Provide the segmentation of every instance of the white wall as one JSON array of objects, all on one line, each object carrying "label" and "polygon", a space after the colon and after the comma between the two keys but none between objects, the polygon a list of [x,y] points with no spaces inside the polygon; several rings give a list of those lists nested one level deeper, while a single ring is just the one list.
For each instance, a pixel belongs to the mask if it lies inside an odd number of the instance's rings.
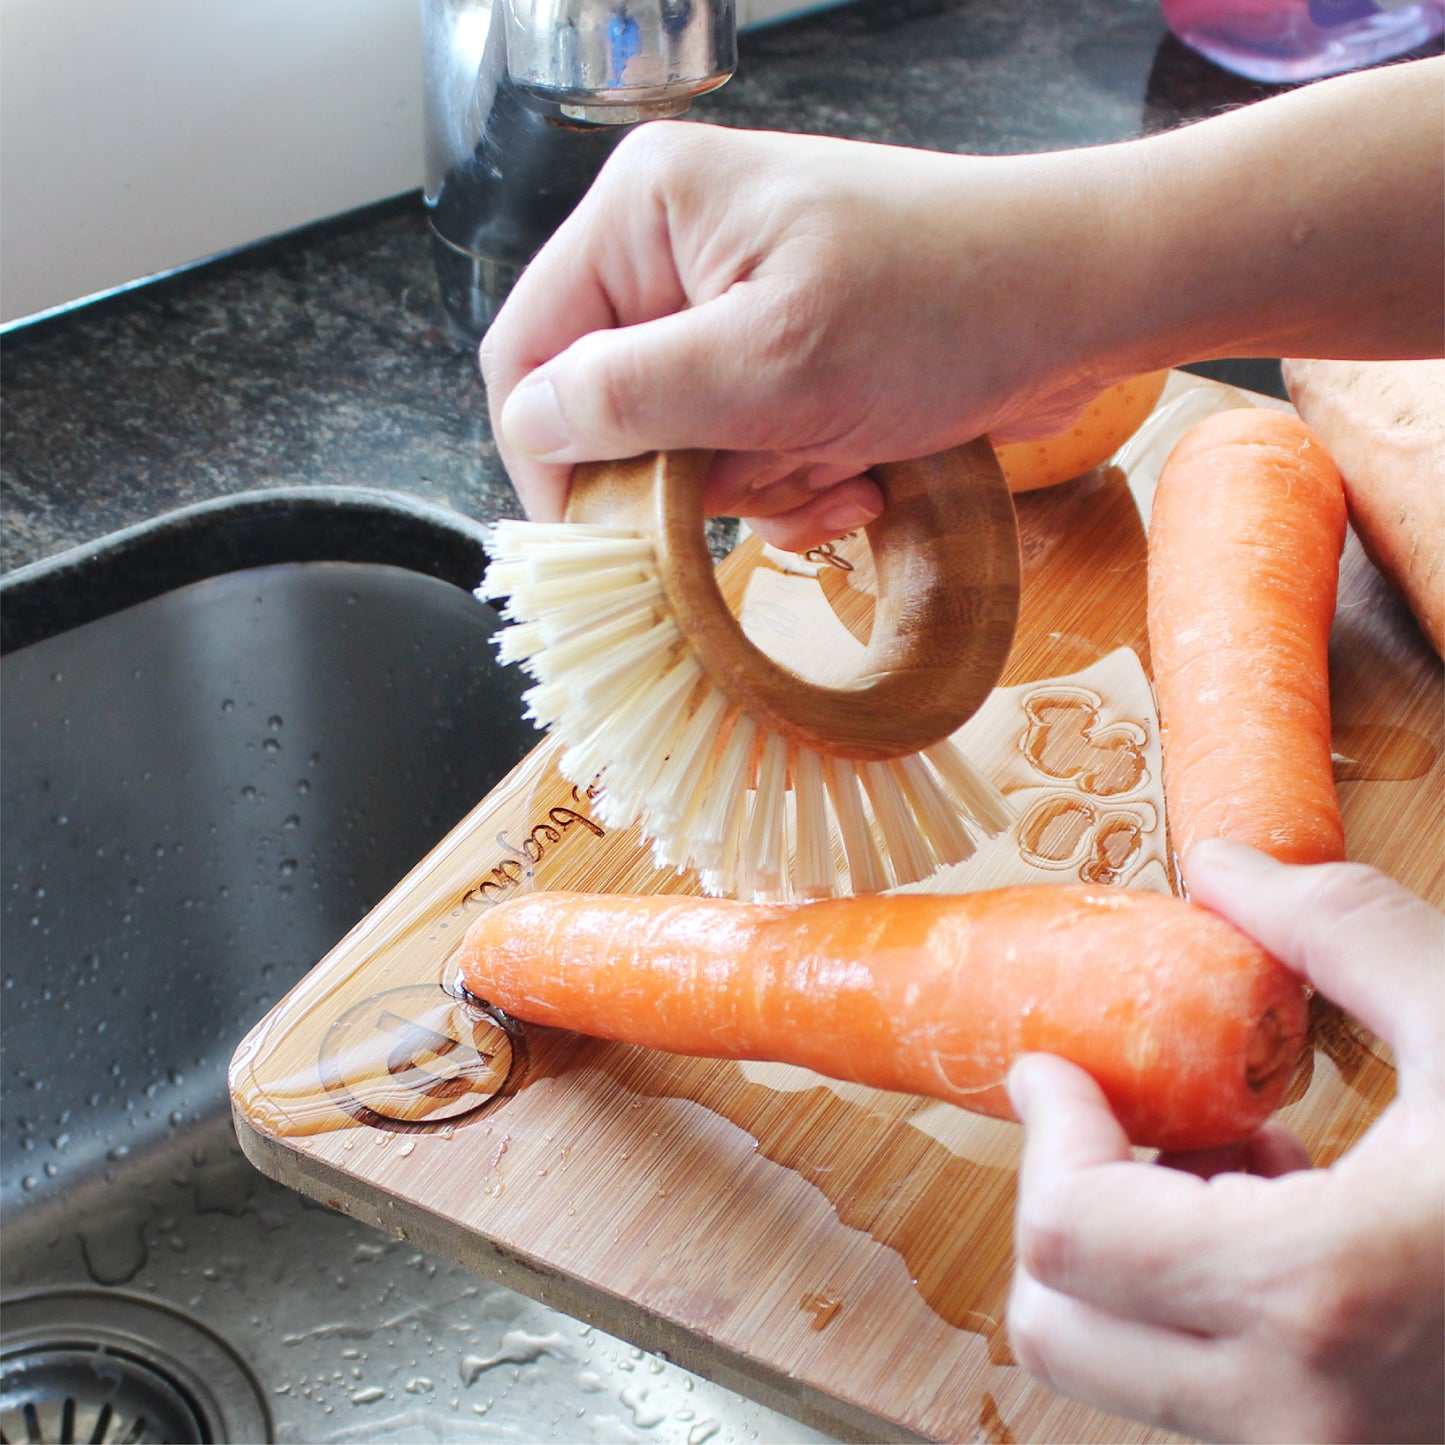
[{"label": "white wall", "polygon": [[418,0],[0,0],[0,320],[11,321],[418,186],[421,178],[420,58]]},{"label": "white wall", "polygon": [[[419,0],[0,0],[0,325],[17,321],[420,186],[422,170]],[[808,0],[739,0],[739,23],[754,23],[808,7]]]}]

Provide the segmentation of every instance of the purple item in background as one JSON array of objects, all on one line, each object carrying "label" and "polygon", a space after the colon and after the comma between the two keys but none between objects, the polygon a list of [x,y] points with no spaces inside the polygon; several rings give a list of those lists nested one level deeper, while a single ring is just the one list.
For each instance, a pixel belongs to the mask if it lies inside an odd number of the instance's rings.
[{"label": "purple item in background", "polygon": [[1278,83],[1305,81],[1370,65],[1430,42],[1445,31],[1445,0],[1405,3],[1395,0],[1160,0],[1163,14],[1172,31],[1185,43],[1222,67],[1256,80]]}]

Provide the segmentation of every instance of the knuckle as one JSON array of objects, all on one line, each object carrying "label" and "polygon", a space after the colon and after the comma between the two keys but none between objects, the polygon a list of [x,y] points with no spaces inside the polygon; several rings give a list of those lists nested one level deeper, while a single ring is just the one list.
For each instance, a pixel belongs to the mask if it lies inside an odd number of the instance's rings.
[{"label": "knuckle", "polygon": [[637,383],[637,368],[631,364],[631,351],[618,347],[608,347],[604,364],[600,357],[589,367],[591,351],[602,350],[596,337],[583,337],[573,345],[578,361],[584,365],[588,383],[582,393],[571,398],[571,405],[589,413],[597,424],[597,430],[608,436],[630,435],[636,422],[639,405],[639,387]]},{"label": "knuckle", "polygon": [[586,377],[586,386],[565,386],[566,377],[560,375],[556,378],[559,401],[569,419],[584,422],[584,434],[609,441],[631,442],[644,419],[645,383],[633,349],[610,345],[606,333],[593,333],[579,339],[571,348],[572,360],[567,372]]},{"label": "knuckle", "polygon": [[624,181],[630,184],[639,181],[655,184],[685,170],[699,143],[706,144],[707,137],[694,134],[695,127],[677,121],[656,121],[638,127],[624,136],[612,153],[603,172],[610,182]]},{"label": "knuckle", "polygon": [[1016,1223],[1015,1244],[1019,1264],[1035,1281],[1056,1288],[1067,1282],[1074,1253],[1074,1239],[1065,1202],[1057,1199],[1054,1191],[1037,1192],[1022,1203]]},{"label": "knuckle", "polygon": [[1430,907],[1384,874],[1360,862],[1344,862],[1317,865],[1310,871],[1307,891],[1298,911],[1296,928],[1299,951],[1307,957],[1320,950],[1330,951],[1341,938],[1353,938],[1377,931],[1384,938],[1399,924],[1409,928],[1411,921]]},{"label": "knuckle", "polygon": [[1321,898],[1329,901],[1337,910],[1349,912],[1373,906],[1392,896],[1395,886],[1382,874],[1365,864],[1357,862],[1339,862],[1325,865],[1318,873],[1318,885]]}]

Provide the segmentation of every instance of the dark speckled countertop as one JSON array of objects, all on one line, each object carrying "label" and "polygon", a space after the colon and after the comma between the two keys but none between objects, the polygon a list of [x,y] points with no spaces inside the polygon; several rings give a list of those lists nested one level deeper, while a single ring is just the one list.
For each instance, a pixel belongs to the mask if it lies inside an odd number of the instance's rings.
[{"label": "dark speckled countertop", "polygon": [[[9,334],[2,347],[3,571],[195,501],[277,486],[345,484],[398,491],[481,519],[518,510],[489,435],[481,384],[471,354],[451,337],[441,320],[421,199],[412,195],[366,209]],[[695,119],[739,127],[808,130],[939,149],[1003,153],[1114,141],[1177,123],[1265,93],[1199,59],[1168,36],[1153,0],[855,0],[854,4],[741,36],[739,73],[726,88],[694,106]],[[1274,390],[1269,362],[1232,379]]]}]

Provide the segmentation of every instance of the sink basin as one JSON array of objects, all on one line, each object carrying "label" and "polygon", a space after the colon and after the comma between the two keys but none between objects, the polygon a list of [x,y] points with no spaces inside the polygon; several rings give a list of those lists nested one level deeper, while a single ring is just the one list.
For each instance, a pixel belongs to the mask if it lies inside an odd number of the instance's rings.
[{"label": "sink basin", "polygon": [[11,575],[0,587],[3,616],[3,1118],[0,1123],[4,1375],[0,1424],[5,1439],[369,1441],[824,1441],[828,1437],[530,1299],[309,1202],[262,1177],[243,1159],[230,1128],[225,1070],[237,1041],[536,742],[519,704],[520,678],[495,664],[488,642],[498,618],[469,595],[484,565],[479,528],[455,515],[382,492],[286,489],[201,505]]}]

